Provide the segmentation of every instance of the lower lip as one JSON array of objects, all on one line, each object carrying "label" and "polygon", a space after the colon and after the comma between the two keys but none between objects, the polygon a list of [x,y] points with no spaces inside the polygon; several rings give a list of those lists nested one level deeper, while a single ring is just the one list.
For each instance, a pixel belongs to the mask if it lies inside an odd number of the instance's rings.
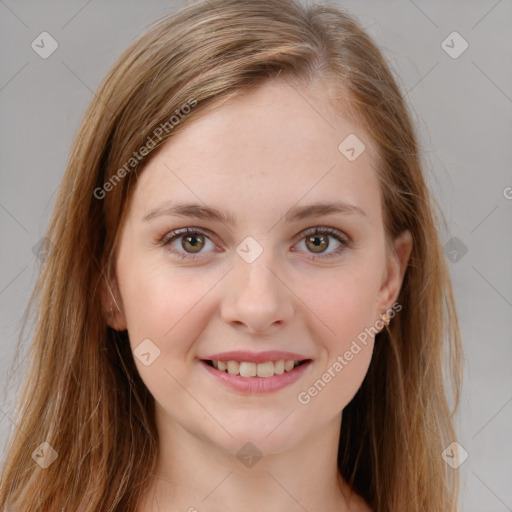
[{"label": "lower lip", "polygon": [[237,375],[232,375],[226,372],[218,370],[208,364],[204,361],[201,362],[204,368],[214,377],[220,382],[230,388],[236,391],[251,394],[260,394],[274,392],[292,384],[298,380],[310,366],[311,361],[305,362],[291,370],[280,375],[275,375],[272,377],[244,377]]}]

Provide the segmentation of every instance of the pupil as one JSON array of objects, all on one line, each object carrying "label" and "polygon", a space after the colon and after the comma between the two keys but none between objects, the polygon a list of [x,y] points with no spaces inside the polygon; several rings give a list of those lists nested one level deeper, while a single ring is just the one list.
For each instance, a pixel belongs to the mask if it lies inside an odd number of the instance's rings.
[{"label": "pupil", "polygon": [[308,240],[315,248],[321,248],[319,249],[324,250],[327,248],[328,244],[326,241],[326,237],[323,235],[313,235],[315,236],[310,236]]},{"label": "pupil", "polygon": [[[201,249],[202,245],[201,236],[193,235],[189,235],[185,237],[184,238],[182,244],[184,249],[188,250],[192,252],[199,252],[194,249]],[[191,249],[186,248],[186,244],[188,244],[190,248]]]}]

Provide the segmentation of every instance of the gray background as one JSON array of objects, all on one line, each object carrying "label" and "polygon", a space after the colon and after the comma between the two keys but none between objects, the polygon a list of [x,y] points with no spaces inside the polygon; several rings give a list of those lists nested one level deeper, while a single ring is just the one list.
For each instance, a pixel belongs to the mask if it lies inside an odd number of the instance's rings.
[{"label": "gray background", "polygon": [[[511,0],[467,2],[400,1],[346,1],[338,3],[356,15],[388,57],[412,110],[423,143],[425,170],[429,186],[446,216],[447,228],[441,227],[442,243],[447,245],[466,355],[464,391],[457,421],[459,441],[470,456],[459,468],[462,477],[461,510],[471,512],[512,511],[512,446],[510,439],[512,420],[512,314],[511,229],[512,193],[512,115],[512,4]],[[0,394],[0,448],[3,457],[8,429],[13,425],[12,407],[23,369],[13,375],[8,374],[20,326],[20,319],[36,276],[37,262],[32,249],[43,236],[78,123],[99,82],[122,50],[154,20],[180,4],[153,0],[148,2],[50,1],[45,2],[0,0],[0,160],[1,164],[0,211],[1,244],[0,287],[0,391],[9,383],[5,396]],[[30,46],[42,31],[49,32],[60,46],[48,59],[42,59]],[[467,50],[455,60],[444,51],[440,43],[455,30],[470,44]]]}]

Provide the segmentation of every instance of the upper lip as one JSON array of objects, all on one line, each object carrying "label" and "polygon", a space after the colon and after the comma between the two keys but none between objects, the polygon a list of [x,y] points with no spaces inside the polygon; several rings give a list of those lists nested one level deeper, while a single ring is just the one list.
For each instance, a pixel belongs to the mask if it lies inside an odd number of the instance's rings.
[{"label": "upper lip", "polygon": [[282,351],[267,351],[261,352],[239,351],[227,351],[229,352],[216,353],[201,359],[204,360],[219,361],[233,361],[246,362],[261,363],[270,361],[289,360],[293,360],[304,361],[302,360],[312,359],[301,354]]}]

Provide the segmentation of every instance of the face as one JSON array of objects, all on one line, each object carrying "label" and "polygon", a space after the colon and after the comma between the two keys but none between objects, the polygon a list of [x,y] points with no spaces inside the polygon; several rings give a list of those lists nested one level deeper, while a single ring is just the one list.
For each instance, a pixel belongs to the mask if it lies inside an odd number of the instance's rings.
[{"label": "face", "polygon": [[[156,400],[158,426],[171,432],[181,428],[201,440],[234,454],[249,440],[263,453],[276,453],[299,444],[339,419],[340,414],[359,388],[370,364],[374,342],[373,331],[381,312],[390,309],[399,293],[405,261],[410,253],[410,238],[397,242],[394,256],[386,250],[379,186],[374,165],[376,149],[364,131],[332,108],[322,85],[298,92],[285,82],[269,82],[250,93],[230,100],[191,123],[163,146],[140,175],[122,229],[118,248],[113,286],[119,308],[109,323],[127,331],[139,374]],[[339,145],[352,133],[366,146],[357,158],[348,159]],[[347,205],[339,210],[325,208],[332,203]]]}]

